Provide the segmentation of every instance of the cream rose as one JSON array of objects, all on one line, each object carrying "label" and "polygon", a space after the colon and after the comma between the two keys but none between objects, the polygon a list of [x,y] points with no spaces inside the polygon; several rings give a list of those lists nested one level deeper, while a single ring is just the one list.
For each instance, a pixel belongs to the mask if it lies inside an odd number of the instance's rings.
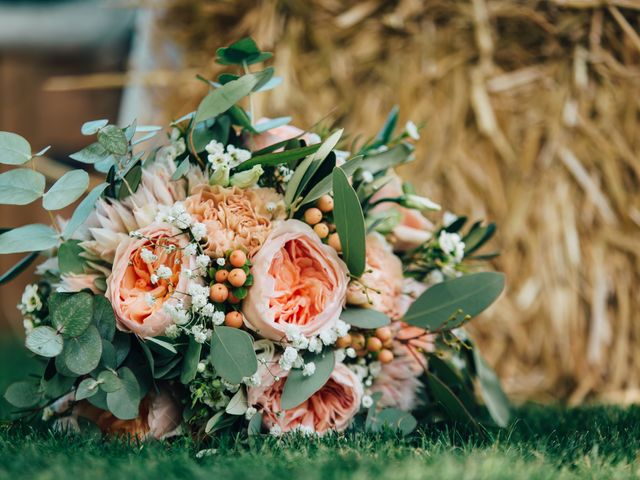
[{"label": "cream rose", "polygon": [[333,248],[323,244],[318,237],[308,225],[298,220],[287,220],[276,225],[262,247],[251,260],[253,264],[251,272],[255,281],[242,305],[248,327],[264,337],[275,340],[283,339],[288,325],[296,325],[302,334],[308,337],[316,335],[325,328],[333,326],[338,319],[345,301],[348,270]]},{"label": "cream rose", "polygon": [[341,431],[347,428],[353,418],[359,411],[363,393],[363,387],[357,376],[343,364],[338,363],[327,382],[322,388],[301,404],[283,412],[280,407],[280,401],[288,372],[284,370],[277,364],[268,367],[261,366],[261,386],[248,388],[248,404],[262,413],[264,426],[270,429],[277,426],[282,433],[303,429],[321,434],[331,430]]},{"label": "cream rose", "polygon": [[[165,224],[153,224],[138,231],[144,238],[131,238],[121,243],[117,248],[111,274],[108,278],[106,296],[112,304],[117,320],[117,325],[121,330],[130,331],[142,337],[151,337],[162,335],[167,327],[174,322],[163,307],[168,304],[176,304],[181,301],[188,305],[189,297],[183,293],[188,291],[190,279],[184,272],[185,268],[195,269],[195,257],[183,256],[182,248],[188,243],[188,238],[178,230]],[[170,275],[166,278],[154,278],[161,264],[170,269]],[[154,259],[148,263],[142,258],[145,250],[150,251]]]}]

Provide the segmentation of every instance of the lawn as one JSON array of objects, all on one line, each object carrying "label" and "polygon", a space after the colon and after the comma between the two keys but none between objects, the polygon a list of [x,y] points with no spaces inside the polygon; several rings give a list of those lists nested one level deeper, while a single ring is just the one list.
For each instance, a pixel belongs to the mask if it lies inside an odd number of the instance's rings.
[{"label": "lawn", "polygon": [[[492,434],[486,440],[450,425],[431,426],[405,438],[390,434],[350,434],[314,439],[295,437],[255,439],[250,442],[241,437],[224,436],[207,445],[197,445],[185,439],[172,442],[140,444],[122,441],[104,441],[97,437],[82,437],[65,436],[26,426],[6,423],[0,427],[0,478],[56,479],[69,477],[98,479],[103,478],[163,478],[205,479],[220,478],[252,479],[273,478],[288,479],[375,478],[491,478],[637,478],[640,474],[637,462],[640,449],[640,408],[589,407],[569,410],[557,408],[531,406],[517,409],[512,427]],[[29,369],[29,363],[12,342],[0,344],[0,385]],[[197,453],[206,447],[209,455],[198,458]]]}]

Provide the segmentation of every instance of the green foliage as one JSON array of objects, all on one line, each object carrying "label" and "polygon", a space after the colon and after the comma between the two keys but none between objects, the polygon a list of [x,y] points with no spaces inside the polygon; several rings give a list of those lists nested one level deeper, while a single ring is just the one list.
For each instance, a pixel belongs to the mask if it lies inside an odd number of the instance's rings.
[{"label": "green foliage", "polygon": [[41,251],[50,249],[56,246],[58,239],[58,234],[52,227],[42,224],[32,224],[12,229],[0,234],[0,254],[5,254],[25,252]]},{"label": "green foliage", "polygon": [[378,432],[385,429],[389,429],[397,431],[404,435],[408,435],[416,429],[418,422],[412,414],[396,408],[386,408],[374,414],[369,425],[368,429],[374,432]]},{"label": "green foliage", "polygon": [[106,151],[116,155],[125,155],[128,151],[128,141],[124,130],[114,125],[107,125],[99,130],[97,135],[98,141]]},{"label": "green foliage", "polygon": [[102,183],[91,190],[78,206],[66,226],[63,232],[63,239],[69,239],[73,234],[88,217],[93,209],[98,199],[109,185],[108,183]]},{"label": "green foliage", "polygon": [[85,192],[89,185],[89,175],[83,170],[73,170],[64,174],[47,192],[43,198],[43,205],[46,210],[59,210],[69,205],[75,201]]},{"label": "green foliage", "polygon": [[372,309],[364,308],[350,308],[343,311],[340,316],[340,319],[352,326],[364,329],[376,329],[390,324],[390,320],[388,316],[381,312]]},{"label": "green foliage", "polygon": [[40,397],[38,386],[32,382],[28,381],[20,381],[10,385],[6,391],[4,396],[7,401],[14,406],[21,409],[25,409],[33,407],[39,403]]},{"label": "green foliage", "polygon": [[286,380],[280,402],[281,408],[285,410],[293,408],[301,404],[324,386],[334,369],[335,363],[335,354],[333,350],[326,350],[321,353],[305,359],[305,363],[314,362],[316,366],[315,373],[309,376],[304,376],[301,369],[292,369],[288,375]]},{"label": "green foliage", "polygon": [[54,357],[60,354],[63,349],[63,339],[61,335],[52,328],[48,326],[39,326],[32,330],[27,336],[25,342],[26,347],[35,354],[45,357]]},{"label": "green foliage", "polygon": [[30,143],[22,137],[14,133],[8,132],[0,132],[0,163],[11,165],[20,165],[26,163],[32,158]]},{"label": "green foliage", "polygon": [[272,57],[272,53],[266,52],[262,52],[258,47],[252,38],[246,37],[232,44],[228,47],[219,48],[216,53],[216,62],[223,65],[249,65],[267,60]]},{"label": "green foliage", "polygon": [[86,261],[80,254],[84,252],[83,248],[79,245],[81,241],[75,240],[69,240],[62,243],[58,249],[58,261],[59,269],[61,274],[83,274]]},{"label": "green foliage", "polygon": [[404,317],[404,322],[433,331],[456,328],[469,319],[477,315],[491,305],[504,289],[504,274],[492,272],[480,272],[459,277],[436,284],[420,295],[410,307]]},{"label": "green foliage", "polygon": [[255,156],[237,166],[234,170],[237,171],[243,171],[251,169],[256,165],[267,166],[274,166],[297,161],[307,156],[316,152],[320,148],[319,144],[309,146],[290,149],[279,152]]},{"label": "green foliage", "polygon": [[106,394],[106,401],[109,411],[114,414],[117,418],[124,420],[135,419],[138,415],[139,405],[141,398],[141,393],[140,386],[133,372],[128,367],[123,367],[118,370],[118,375],[121,381],[121,388]]},{"label": "green foliage", "polygon": [[64,346],[61,356],[65,366],[71,373],[78,375],[84,375],[89,373],[98,366],[102,353],[102,343],[99,332],[95,326],[91,325],[80,335],[76,337],[65,339]]},{"label": "green foliage", "polygon": [[184,355],[183,363],[180,378],[181,383],[187,384],[195,378],[202,348],[202,344],[196,342],[192,335],[189,339],[189,343],[186,351]]},{"label": "green foliage", "polygon": [[93,295],[84,291],[79,293],[69,294],[54,293],[53,296],[58,296],[60,301],[50,304],[50,310],[52,323],[56,330],[66,338],[78,337],[86,331],[91,322],[93,314]]},{"label": "green foliage", "polygon": [[91,144],[83,149],[70,155],[71,159],[87,164],[94,164],[101,161],[105,160],[109,155],[109,153],[103,145],[99,141]]},{"label": "green foliage", "polygon": [[28,168],[17,168],[0,174],[0,204],[21,205],[29,204],[42,196],[45,188],[45,177],[40,173]]},{"label": "green foliage", "polygon": [[336,227],[340,240],[343,258],[353,276],[360,277],[365,270],[366,260],[365,238],[366,234],[363,212],[357,195],[350,183],[344,171],[336,166],[333,171],[333,188],[335,204],[333,214]]},{"label": "green foliage", "polygon": [[239,384],[244,377],[249,377],[255,373],[257,369],[257,359],[255,353],[251,336],[247,333],[241,330],[234,328],[221,326],[217,326],[213,329],[211,348],[211,363],[219,375],[232,384]]},{"label": "green foliage", "polygon": [[114,339],[116,328],[116,323],[114,311],[109,301],[103,296],[97,295],[93,297],[93,304],[94,306],[92,318],[102,338],[110,342]]}]

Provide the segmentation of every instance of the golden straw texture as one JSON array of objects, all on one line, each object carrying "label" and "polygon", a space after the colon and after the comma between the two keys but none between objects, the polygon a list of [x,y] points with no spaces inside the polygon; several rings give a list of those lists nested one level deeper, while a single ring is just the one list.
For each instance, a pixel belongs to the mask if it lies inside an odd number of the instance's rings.
[{"label": "golden straw texture", "polygon": [[[394,103],[400,105],[401,119],[427,123],[418,146],[418,160],[401,171],[420,191],[456,212],[469,212],[472,219],[485,218],[500,225],[495,244],[502,252],[494,267],[508,274],[508,293],[470,329],[514,399],[565,399],[574,404],[589,398],[617,402],[640,401],[640,296],[634,293],[640,282],[640,2],[633,0],[608,1],[420,0],[263,0],[175,0],[156,28],[168,33],[187,52],[184,68],[195,68],[212,77],[220,70],[213,62],[215,49],[250,34],[263,49],[274,50],[277,73],[284,77],[284,87],[256,97],[256,111],[269,116],[291,114],[298,126],[310,126],[331,112],[331,119],[352,131],[372,136]],[[203,89],[196,83],[161,98],[169,116],[178,116],[194,105]]]}]

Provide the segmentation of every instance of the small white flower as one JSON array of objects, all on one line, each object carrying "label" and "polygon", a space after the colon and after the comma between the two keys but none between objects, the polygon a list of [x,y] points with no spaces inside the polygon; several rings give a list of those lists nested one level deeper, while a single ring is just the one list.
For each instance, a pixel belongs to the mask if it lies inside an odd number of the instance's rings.
[{"label": "small white flower", "polygon": [[261,377],[258,371],[252,375],[253,376],[243,378],[243,383],[248,386],[252,387],[256,387],[260,386],[261,382]]},{"label": "small white flower", "polygon": [[460,262],[464,255],[464,251],[465,245],[461,238],[459,234],[455,233],[449,233],[443,230],[438,237],[438,243],[440,247],[444,253],[452,256],[455,262]]},{"label": "small white flower", "polygon": [[270,429],[270,435],[275,436],[273,437],[278,437],[282,435],[282,430],[280,426],[276,424]]},{"label": "small white flower", "polygon": [[206,363],[204,362],[199,362],[197,366],[197,372],[199,373],[203,373],[206,369]]},{"label": "small white flower", "polygon": [[362,405],[363,407],[368,409],[369,408],[373,405],[373,398],[369,395],[364,395],[362,399]]},{"label": "small white flower", "polygon": [[199,310],[203,308],[208,302],[208,297],[204,295],[194,295],[196,296],[192,296],[192,305],[194,309]]},{"label": "small white flower", "polygon": [[156,273],[157,277],[161,279],[165,279],[170,278],[172,274],[172,270],[170,268],[163,264],[164,265],[161,265],[157,268]]},{"label": "small white flower", "polygon": [[164,333],[168,338],[174,339],[178,337],[179,333],[179,329],[177,325],[175,324],[170,324],[166,329]]},{"label": "small white flower", "polygon": [[42,302],[38,294],[38,288],[37,284],[31,284],[26,286],[21,299],[21,303],[18,307],[22,314],[38,311],[42,308]]},{"label": "small white flower", "polygon": [[301,335],[300,327],[298,325],[292,324],[286,324],[284,330],[285,335],[287,339],[287,340],[291,341]]},{"label": "small white flower", "polygon": [[134,230],[129,233],[129,236],[133,238],[137,238],[138,239],[143,238],[143,235],[139,232]]},{"label": "small white flower", "polygon": [[299,350],[303,350],[307,349],[309,345],[309,341],[307,338],[300,334],[295,337],[291,340],[291,343],[293,347]]},{"label": "small white flower", "polygon": [[345,322],[341,320],[338,320],[335,325],[334,328],[338,338],[347,335],[350,329],[350,325]]},{"label": "small white flower", "polygon": [[159,279],[158,275],[157,274],[153,274],[150,276],[150,280],[152,284],[157,284]]},{"label": "small white flower", "polygon": [[408,121],[405,126],[405,130],[408,136],[413,139],[415,140],[419,140],[420,139],[420,135],[417,127],[414,122],[410,121]]},{"label": "small white flower", "polygon": [[144,247],[141,251],[140,256],[143,261],[144,262],[148,264],[151,263],[155,262],[158,258],[158,256],[156,255],[150,250]]},{"label": "small white flower", "polygon": [[196,264],[201,268],[206,268],[209,264],[211,260],[209,256],[204,254],[196,256]]},{"label": "small white flower", "polygon": [[200,310],[200,314],[204,316],[211,317],[216,313],[215,311],[215,307],[214,305],[210,303],[206,303]]},{"label": "small white flower", "polygon": [[266,205],[266,209],[269,213],[273,213],[276,209],[277,208],[277,204],[274,202],[268,202]]},{"label": "small white flower", "polygon": [[458,216],[451,212],[447,211],[443,214],[443,223],[445,227],[447,227],[454,223],[458,218]]},{"label": "small white flower", "polygon": [[341,363],[343,362],[346,357],[346,354],[345,349],[336,349],[335,352],[336,362]]},{"label": "small white flower", "polygon": [[221,267],[225,265],[226,261],[224,257],[221,257],[216,259],[216,264]]},{"label": "small white flower", "polygon": [[314,337],[310,339],[309,340],[308,350],[313,353],[320,353],[322,350],[322,343],[320,339],[316,337]]},{"label": "small white flower", "polygon": [[199,241],[206,236],[206,228],[205,224],[199,222],[195,222],[192,226],[191,228],[191,232],[193,236],[196,241]]},{"label": "small white flower", "polygon": [[223,153],[224,151],[224,146],[222,143],[215,141],[217,140],[212,140],[205,146],[205,150],[206,150],[208,154],[214,154]]},{"label": "small white flower", "polygon": [[183,250],[183,254],[186,256],[192,256],[196,255],[197,251],[197,245],[193,243],[189,243]]},{"label": "small white flower", "polygon": [[145,302],[148,307],[151,308],[155,305],[156,301],[156,298],[151,293],[147,293],[144,297]]},{"label": "small white flower", "polygon": [[376,377],[380,374],[382,366],[382,364],[378,361],[374,361],[369,364],[369,371],[372,376]]},{"label": "small white flower", "polygon": [[283,357],[287,363],[293,364],[296,360],[298,357],[298,352],[295,348],[291,347],[286,347],[284,353],[283,352]]},{"label": "small white flower", "polygon": [[355,358],[357,354],[356,353],[355,349],[351,347],[348,347],[345,352],[348,358]]},{"label": "small white flower", "polygon": [[206,333],[200,325],[196,325],[191,328],[191,332],[196,342],[202,344],[207,340],[207,335]]},{"label": "small white flower", "polygon": [[217,311],[213,313],[212,317],[212,321],[214,325],[218,326],[223,324],[225,320],[225,316],[224,312],[218,311]]},{"label": "small white flower", "polygon": [[444,276],[440,270],[433,270],[428,274],[427,278],[427,282],[430,284],[435,284],[440,283],[444,280]]},{"label": "small white flower", "polygon": [[373,382],[371,378],[370,377],[368,378],[364,381],[364,385],[368,387],[372,387],[371,386]]},{"label": "small white flower", "polygon": [[316,366],[314,362],[310,362],[305,364],[302,371],[304,377],[305,376],[310,376],[314,374],[316,370]]},{"label": "small white flower", "polygon": [[327,346],[331,345],[335,343],[338,337],[337,333],[336,332],[333,328],[326,328],[320,332],[319,336],[322,341],[323,344]]},{"label": "small white flower", "polygon": [[245,413],[245,418],[246,420],[250,420],[257,412],[256,408],[252,407],[248,407]]},{"label": "small white flower", "polygon": [[372,173],[368,171],[364,170],[361,174],[361,179],[363,183],[367,184],[373,182],[374,178]]},{"label": "small white flower", "polygon": [[24,318],[23,321],[23,325],[25,332],[26,336],[27,335],[34,329],[34,322],[29,318]]}]

